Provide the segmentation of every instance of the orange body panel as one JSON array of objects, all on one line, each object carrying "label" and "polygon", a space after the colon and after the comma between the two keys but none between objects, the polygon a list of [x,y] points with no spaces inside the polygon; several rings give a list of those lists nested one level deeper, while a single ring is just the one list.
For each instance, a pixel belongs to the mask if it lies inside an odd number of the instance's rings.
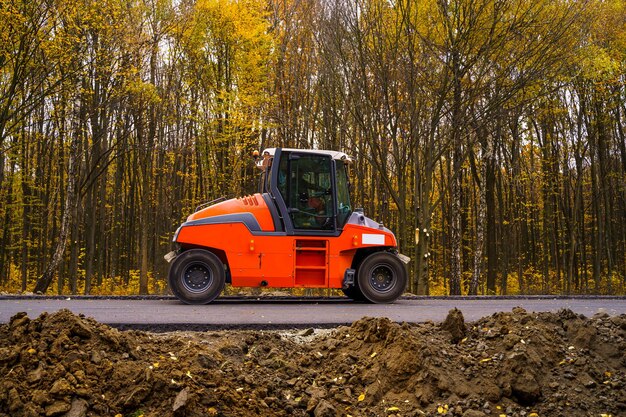
[{"label": "orange body panel", "polygon": [[[221,210],[228,210],[228,214],[247,212],[252,213],[263,230],[253,234],[243,222],[219,224],[208,224],[188,225],[181,228],[177,237],[177,242],[184,246],[204,247],[224,251],[231,278],[231,285],[239,287],[256,287],[260,286],[285,287],[341,288],[346,269],[350,268],[357,249],[365,247],[393,247],[397,245],[394,235],[390,232],[347,223],[340,236],[297,236],[273,233],[265,233],[273,231],[271,215],[261,196],[255,195],[258,204],[244,204],[240,199],[227,201],[203,210],[190,216],[189,220],[197,220],[207,216],[213,216],[222,214]],[[232,206],[238,204],[242,207],[238,209]],[[216,210],[219,205],[224,207]]]},{"label": "orange body panel", "polygon": [[190,215],[186,221],[196,220],[209,217],[239,213],[249,212],[256,218],[263,231],[274,231],[274,226],[271,215],[262,195],[257,193],[253,195],[224,201],[210,206]]}]

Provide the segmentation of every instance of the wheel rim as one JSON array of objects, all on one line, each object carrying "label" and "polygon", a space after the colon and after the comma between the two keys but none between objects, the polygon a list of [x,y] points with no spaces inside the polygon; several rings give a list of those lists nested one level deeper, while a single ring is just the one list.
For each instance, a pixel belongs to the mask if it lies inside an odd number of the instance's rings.
[{"label": "wheel rim", "polygon": [[372,288],[380,293],[385,293],[390,291],[394,288],[396,283],[395,274],[393,269],[390,265],[386,264],[376,264],[372,269],[369,279]]},{"label": "wheel rim", "polygon": [[211,286],[213,279],[213,273],[209,266],[202,262],[194,262],[189,265],[183,270],[182,277],[182,283],[186,290],[192,293],[201,293]]}]

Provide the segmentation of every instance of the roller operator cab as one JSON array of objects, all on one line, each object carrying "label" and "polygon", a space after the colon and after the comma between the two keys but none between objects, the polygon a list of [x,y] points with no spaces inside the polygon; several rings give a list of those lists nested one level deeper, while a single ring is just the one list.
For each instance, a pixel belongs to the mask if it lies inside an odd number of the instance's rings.
[{"label": "roller operator cab", "polygon": [[212,202],[198,209],[177,229],[174,239],[180,249],[165,256],[170,263],[169,284],[172,291],[181,301],[190,304],[207,304],[220,295],[226,282],[235,287],[320,288],[342,289],[347,296],[355,300],[377,303],[389,303],[394,301],[404,292],[407,281],[406,264],[410,259],[398,253],[396,238],[390,230],[366,217],[361,209],[352,209],[349,192],[348,167],[352,159],[343,152],[278,148],[266,149],[256,164],[261,171],[259,193],[239,198]]}]

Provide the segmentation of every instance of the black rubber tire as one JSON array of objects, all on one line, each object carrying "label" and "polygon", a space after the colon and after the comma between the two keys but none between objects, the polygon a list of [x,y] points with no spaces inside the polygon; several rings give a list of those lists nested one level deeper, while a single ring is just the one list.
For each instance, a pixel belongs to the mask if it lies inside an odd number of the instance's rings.
[{"label": "black rubber tire", "polygon": [[407,283],[407,272],[405,267],[401,260],[394,254],[389,252],[376,252],[366,257],[360,265],[357,272],[358,287],[365,299],[373,303],[390,303],[394,301],[404,293]]},{"label": "black rubber tire", "polygon": [[368,300],[363,296],[363,295],[357,285],[356,284],[353,286],[351,286],[347,288],[342,288],[342,292],[349,298],[357,302],[363,302]]},{"label": "black rubber tire", "polygon": [[168,278],[171,291],[178,299],[187,304],[207,304],[214,300],[223,290],[225,283],[225,271],[224,266],[220,259],[214,254],[204,249],[193,249],[183,252],[174,259],[170,267]]}]

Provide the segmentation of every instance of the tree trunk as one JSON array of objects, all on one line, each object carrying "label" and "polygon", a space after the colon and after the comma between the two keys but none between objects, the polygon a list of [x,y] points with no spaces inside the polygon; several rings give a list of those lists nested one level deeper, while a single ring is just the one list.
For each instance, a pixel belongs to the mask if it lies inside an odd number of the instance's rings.
[{"label": "tree trunk", "polygon": [[[0,241],[0,247],[5,248],[9,248],[10,239],[11,207],[13,203],[13,188],[10,182],[7,186],[6,196],[4,200],[4,216],[2,228],[2,238]],[[11,258],[9,250],[2,250],[0,253],[0,282],[5,283],[10,282],[10,268]],[[15,171],[15,164],[9,160],[10,166],[9,178],[13,178]],[[4,186],[1,183],[0,186]]]},{"label": "tree trunk", "polygon": [[[487,294],[492,295],[496,293],[496,285],[498,266],[498,240],[496,224],[496,163],[495,150],[498,142],[496,142],[494,147],[494,144],[489,145],[488,156],[486,161],[486,165],[484,181],[485,185],[486,237],[485,249],[487,258],[486,282]],[[507,239],[511,237],[507,234],[502,234],[500,238]],[[502,209],[500,217],[504,219],[504,212]],[[500,139],[500,131],[496,135],[496,139]],[[501,196],[501,189],[498,195]],[[501,207],[505,206],[501,203]]]},{"label": "tree trunk", "polygon": [[[424,178],[421,179],[421,192],[418,193],[418,200],[420,204],[416,206],[416,234],[419,240],[416,244],[415,252],[416,262],[416,275],[417,289],[416,293],[419,295],[429,295],[429,260],[430,256],[429,251],[430,244],[431,208],[430,196],[432,176],[432,166],[429,162],[429,158],[427,158]],[[415,167],[416,176],[419,168]]]},{"label": "tree trunk", "polygon": [[452,184],[451,207],[451,253],[450,276],[450,287],[449,289],[450,295],[461,295],[461,267],[462,263],[461,254],[462,237],[461,224],[461,200],[462,196],[461,187],[462,180],[461,169],[461,151],[456,145],[453,153]]},{"label": "tree trunk", "polygon": [[[476,220],[476,232],[474,254],[474,267],[468,293],[473,296],[477,294],[483,267],[483,258],[485,234],[485,229],[487,206],[487,184],[488,168],[491,162],[492,148],[492,141],[486,136],[482,158],[481,173],[482,179],[482,183],[477,183],[479,196],[477,219]],[[494,281],[491,293],[495,292],[495,283]]]},{"label": "tree trunk", "polygon": [[22,145],[22,167],[21,178],[22,200],[22,224],[21,247],[21,291],[23,292],[27,290],[28,275],[29,245],[28,245],[30,233],[30,216],[31,204],[30,191],[31,187],[26,177],[29,171],[28,154],[28,143],[26,137],[29,135],[25,135]]},{"label": "tree trunk", "polygon": [[70,145],[68,166],[67,185],[63,213],[57,245],[51,259],[42,275],[37,280],[34,290],[35,293],[45,293],[50,285],[57,269],[63,257],[65,251],[70,225],[74,211],[75,200],[75,185],[76,167],[78,159],[78,153],[80,138],[79,134],[75,134]]}]

